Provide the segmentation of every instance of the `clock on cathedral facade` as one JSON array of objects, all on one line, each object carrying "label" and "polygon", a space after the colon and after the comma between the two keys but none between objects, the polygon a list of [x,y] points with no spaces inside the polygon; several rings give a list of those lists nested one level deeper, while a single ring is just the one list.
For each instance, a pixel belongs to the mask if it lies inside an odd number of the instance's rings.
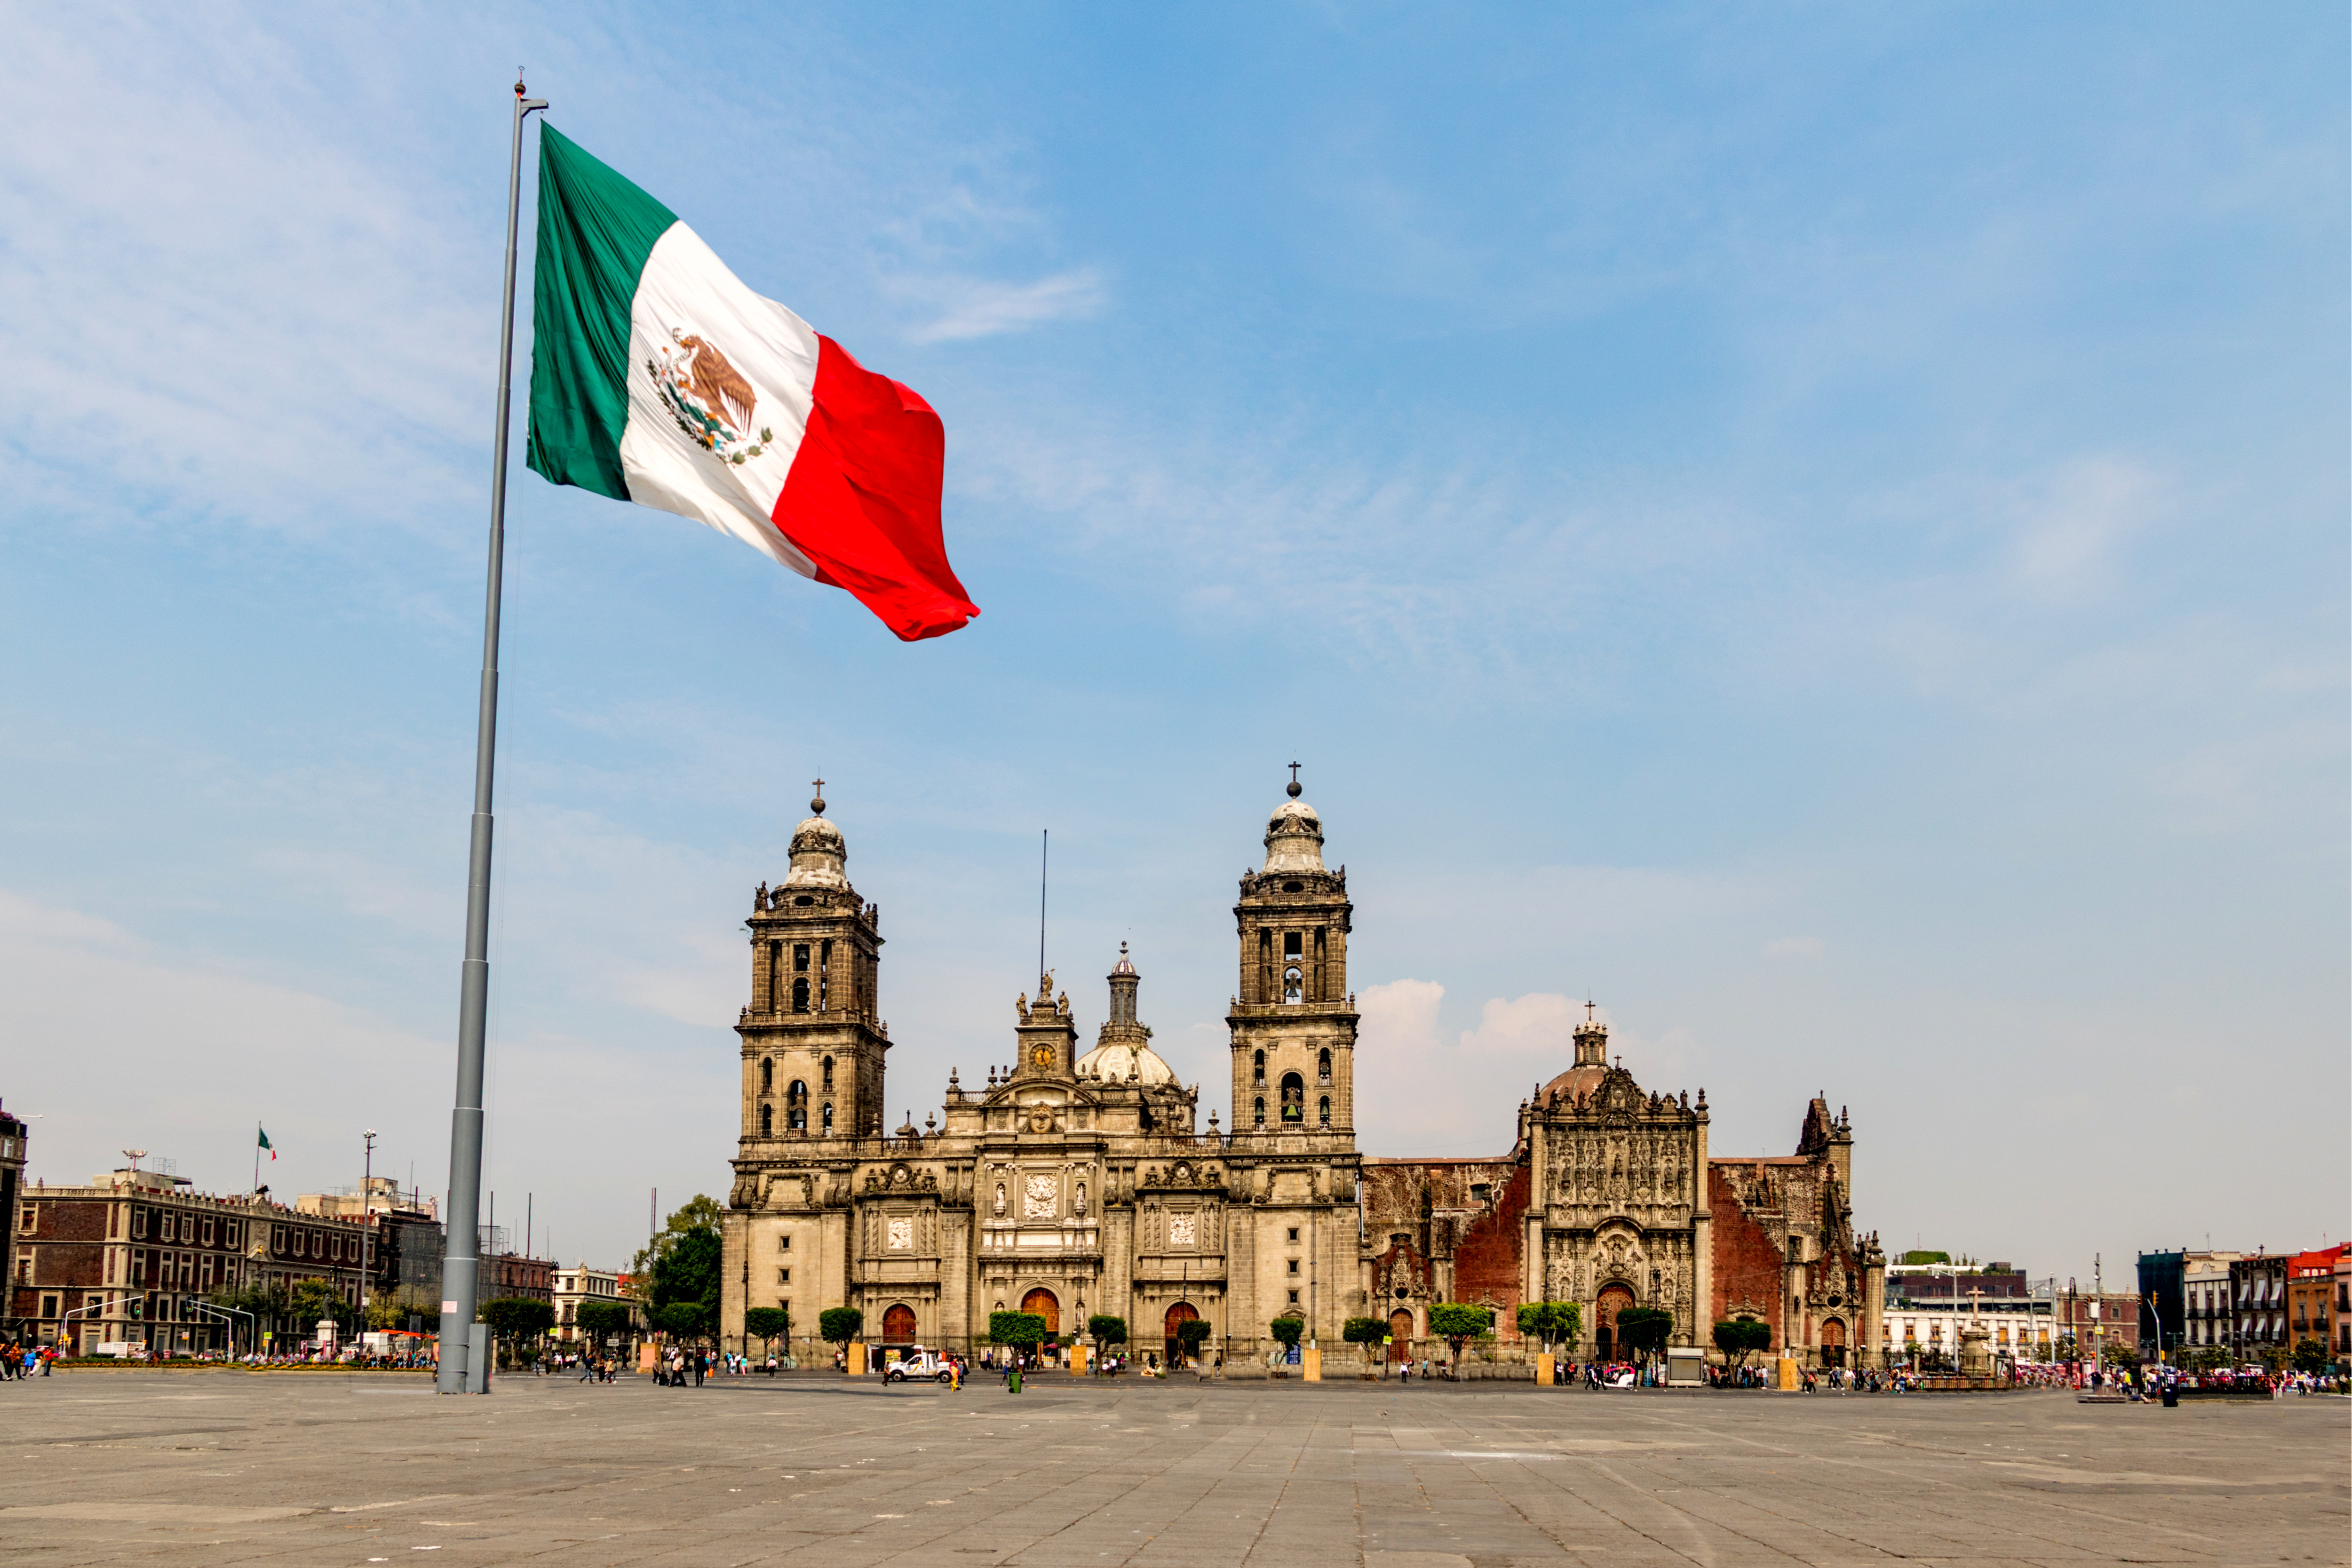
[{"label": "clock on cathedral facade", "polygon": [[1344,869],[1325,867],[1323,824],[1294,783],[1265,825],[1263,860],[1238,886],[1236,985],[1227,1016],[1231,1126],[1198,1122],[1200,1087],[1182,1084],[1137,1016],[1140,979],[1123,945],[1108,979],[1108,1011],[1092,1048],[1080,1055],[1075,1010],[1049,971],[1014,1004],[1013,1063],[969,1087],[951,1070],[940,1115],[886,1132],[882,1112],[888,1031],[879,1013],[880,913],[848,881],[846,843],[818,798],[793,834],[784,880],[758,889],[751,920],[752,1002],[740,1014],[741,1123],[726,1219],[721,1335],[740,1346],[747,1308],[783,1305],[803,1349],[825,1307],[857,1306],[875,1342],[976,1350],[993,1310],[1034,1310],[1066,1344],[1097,1313],[1125,1320],[1133,1353],[1172,1353],[1183,1322],[1203,1320],[1229,1373],[1263,1366],[1274,1318],[1297,1317],[1328,1355],[1349,1318],[1384,1319],[1400,1353],[1427,1353],[1428,1308],[1443,1300],[1492,1304],[1507,1343],[1522,1300],[1583,1301],[1586,1357],[1608,1349],[1617,1310],[1655,1305],[1674,1313],[1675,1344],[1701,1344],[1722,1316],[1766,1318],[1780,1346],[1812,1363],[1865,1362],[1879,1344],[1884,1267],[1874,1238],[1855,1238],[1847,1205],[1851,1131],[1817,1100],[1794,1157],[1722,1163],[1707,1154],[1706,1100],[1651,1093],[1605,1059],[1606,1026],[1588,1022],[1565,1070],[1520,1105],[1512,1151],[1490,1160],[1369,1159],[1359,1152],[1353,1110],[1359,1019],[1347,970],[1353,912]]}]

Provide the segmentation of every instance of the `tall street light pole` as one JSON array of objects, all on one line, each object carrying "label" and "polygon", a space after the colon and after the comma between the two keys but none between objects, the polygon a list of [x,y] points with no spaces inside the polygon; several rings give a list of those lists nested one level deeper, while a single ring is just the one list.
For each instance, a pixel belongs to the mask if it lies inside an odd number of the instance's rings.
[{"label": "tall street light pole", "polygon": [[471,1329],[478,1302],[479,1235],[478,1231],[482,1156],[495,744],[505,495],[508,461],[521,146],[525,119],[548,104],[528,97],[519,72],[512,107],[509,205],[487,574],[484,659],[480,680],[474,805],[470,827],[466,946],[462,970],[457,1072],[453,1116],[449,1194],[436,1386],[439,1394],[488,1391],[487,1369],[470,1366]]},{"label": "tall street light pole", "polygon": [[361,1192],[362,1205],[362,1246],[360,1292],[362,1344],[364,1344],[367,1310],[371,1302],[370,1287],[372,1282],[370,1237],[372,1233],[372,1166],[373,1146],[378,1135],[373,1129],[364,1131],[363,1180]]}]

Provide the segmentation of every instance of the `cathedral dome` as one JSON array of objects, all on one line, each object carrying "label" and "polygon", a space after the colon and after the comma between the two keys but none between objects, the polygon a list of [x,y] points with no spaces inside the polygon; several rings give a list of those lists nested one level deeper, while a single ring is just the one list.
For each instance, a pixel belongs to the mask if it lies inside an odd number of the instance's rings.
[{"label": "cathedral dome", "polygon": [[841,891],[849,886],[845,874],[846,845],[838,828],[822,815],[825,803],[820,795],[810,802],[814,815],[800,823],[793,833],[790,847],[790,868],[781,886],[787,889],[823,889]]},{"label": "cathedral dome", "polygon": [[1544,1086],[1541,1098],[1548,1100],[1557,1096],[1570,1103],[1592,1094],[1607,1080],[1611,1069],[1601,1065],[1587,1064],[1575,1067],[1557,1076]]},{"label": "cathedral dome", "polygon": [[1267,854],[1263,868],[1265,873],[1321,872],[1325,869],[1321,855],[1324,834],[1318,815],[1304,801],[1294,796],[1276,809],[1269,821],[1265,839]]},{"label": "cathedral dome", "polygon": [[1098,1046],[1081,1058],[1075,1068],[1078,1076],[1098,1078],[1113,1085],[1128,1082],[1132,1068],[1136,1080],[1147,1088],[1175,1083],[1175,1072],[1147,1045],[1115,1040]]}]

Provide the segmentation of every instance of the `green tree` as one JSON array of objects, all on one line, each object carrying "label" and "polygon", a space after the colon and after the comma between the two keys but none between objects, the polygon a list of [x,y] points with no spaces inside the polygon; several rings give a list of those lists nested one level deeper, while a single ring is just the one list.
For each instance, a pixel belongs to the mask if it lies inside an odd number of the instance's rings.
[{"label": "green tree", "polygon": [[716,1313],[713,1306],[699,1300],[675,1300],[656,1309],[653,1318],[656,1327],[677,1340],[699,1339],[709,1334],[715,1324]]},{"label": "green tree", "polygon": [[635,1327],[635,1313],[627,1302],[614,1301],[584,1301],[576,1308],[574,1318],[576,1326],[594,1343],[600,1346],[609,1338],[629,1334]]},{"label": "green tree", "polygon": [[1342,1337],[1344,1342],[1368,1346],[1379,1344],[1389,1331],[1386,1321],[1377,1318],[1353,1317],[1346,1320],[1343,1325]]},{"label": "green tree", "polygon": [[1714,1342],[1735,1368],[1743,1367],[1749,1354],[1770,1349],[1771,1331],[1769,1324],[1754,1319],[1738,1319],[1719,1321],[1714,1325],[1712,1334]]},{"label": "green tree", "polygon": [[1212,1326],[1206,1320],[1193,1319],[1179,1323],[1177,1337],[1181,1352],[1187,1361],[1197,1360],[1202,1344],[1212,1335]]},{"label": "green tree", "polygon": [[2317,1338],[2305,1337],[2294,1347],[2293,1364],[2298,1372],[2315,1375],[2325,1372],[2328,1364],[2329,1353],[2326,1345]]},{"label": "green tree", "polygon": [[789,1333],[790,1326],[789,1309],[780,1306],[748,1309],[744,1313],[743,1331],[747,1337],[755,1337],[768,1343],[772,1351],[775,1340]]},{"label": "green tree", "polygon": [[1087,1332],[1097,1344],[1113,1346],[1126,1343],[1129,1339],[1128,1326],[1124,1318],[1108,1314],[1096,1314],[1087,1319]]},{"label": "green tree", "polygon": [[358,1321],[359,1312],[356,1305],[346,1299],[327,1279],[313,1278],[297,1282],[290,1292],[290,1315],[296,1320],[299,1332],[308,1335],[320,1319],[331,1319],[341,1329],[348,1330]]},{"label": "green tree", "polygon": [[703,1318],[692,1333],[709,1333],[716,1328],[720,1300],[723,1244],[715,1225],[697,1221],[668,1234],[669,1245],[652,1258],[651,1305],[665,1315],[655,1320],[668,1328],[667,1309],[685,1303],[699,1308]]},{"label": "green tree", "polygon": [[992,1343],[1024,1351],[1033,1351],[1047,1338],[1046,1321],[1041,1314],[1019,1311],[997,1311],[991,1313],[988,1336]]},{"label": "green tree", "polygon": [[1521,1304],[1516,1314],[1517,1327],[1523,1337],[1535,1341],[1548,1350],[1558,1344],[1573,1344],[1581,1337],[1581,1306],[1576,1302],[1541,1301]]},{"label": "green tree", "polygon": [[841,1348],[845,1357],[848,1343],[856,1339],[863,1327],[863,1313],[857,1309],[843,1306],[822,1310],[819,1319],[819,1332],[822,1339]]},{"label": "green tree", "polygon": [[698,1194],[668,1217],[662,1231],[635,1255],[630,1272],[633,1290],[641,1305],[647,1307],[660,1305],[677,1297],[662,1298],[656,1294],[660,1265],[675,1252],[682,1241],[699,1231],[717,1237],[725,1214],[719,1202],[705,1194]]},{"label": "green tree", "polygon": [[499,1298],[479,1304],[478,1319],[490,1327],[494,1339],[506,1348],[511,1359],[520,1341],[543,1334],[554,1324],[554,1310],[550,1302],[530,1298]]},{"label": "green tree", "polygon": [[1615,1325],[1617,1344],[1621,1347],[1633,1350],[1645,1358],[1664,1350],[1673,1330],[1674,1322],[1672,1313],[1659,1309],[1633,1307],[1622,1310],[1618,1313]]},{"label": "green tree", "polygon": [[1304,1335],[1306,1325],[1302,1317],[1286,1315],[1274,1320],[1269,1323],[1269,1331],[1273,1338],[1286,1349],[1297,1345]]},{"label": "green tree", "polygon": [[1432,1331],[1447,1341],[1454,1363],[1458,1363],[1463,1344],[1469,1340],[1490,1331],[1495,1321],[1492,1308],[1472,1303],[1440,1302],[1431,1306],[1429,1319]]}]

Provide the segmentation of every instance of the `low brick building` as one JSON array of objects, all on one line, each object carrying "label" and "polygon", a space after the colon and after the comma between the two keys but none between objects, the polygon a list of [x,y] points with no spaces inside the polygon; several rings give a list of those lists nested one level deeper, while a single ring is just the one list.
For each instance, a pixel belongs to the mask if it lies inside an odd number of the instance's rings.
[{"label": "low brick building", "polygon": [[[250,1344],[243,1320],[200,1303],[215,1291],[320,1280],[356,1309],[362,1294],[363,1229],[356,1221],[299,1213],[258,1195],[221,1196],[194,1193],[184,1178],[125,1168],[95,1177],[88,1186],[57,1187],[37,1184],[21,1190],[7,1311],[31,1337],[89,1353],[100,1342],[127,1342],[162,1354],[222,1351]],[[311,1326],[287,1321],[258,1325],[261,1331],[307,1339]]]},{"label": "low brick building", "polygon": [[2259,1252],[2236,1258],[2230,1264],[2231,1344],[2242,1358],[2257,1358],[2265,1347],[2289,1347],[2287,1286],[2293,1254]]},{"label": "low brick building", "polygon": [[2312,1339],[2334,1351],[2336,1339],[2330,1329],[2335,1316],[2335,1296],[2338,1265],[2348,1250],[2346,1243],[2334,1247],[2298,1254],[2290,1259],[2287,1272],[2286,1344],[2291,1348]]}]

